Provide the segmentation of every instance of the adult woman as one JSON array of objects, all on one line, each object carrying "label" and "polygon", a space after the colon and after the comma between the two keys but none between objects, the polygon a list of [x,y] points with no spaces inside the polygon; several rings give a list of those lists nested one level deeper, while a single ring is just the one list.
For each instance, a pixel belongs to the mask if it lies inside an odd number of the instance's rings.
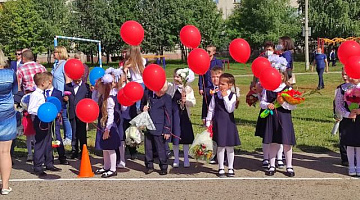
[{"label": "adult woman", "polygon": [[8,64],[2,50],[0,50],[0,169],[2,181],[2,185],[1,194],[5,195],[9,194],[12,190],[9,186],[9,181],[12,165],[11,157],[10,152],[12,141],[16,137],[17,129],[16,115],[14,107],[14,103],[13,94],[17,93],[18,89],[17,81],[16,76],[13,70],[7,68]]},{"label": "adult woman", "polygon": [[294,43],[291,38],[287,36],[284,36],[279,38],[279,43],[276,47],[276,50],[280,52],[278,53],[281,53],[281,56],[285,58],[288,63],[287,65],[287,69],[286,69],[289,79],[292,77],[293,63],[293,59],[292,55],[294,51]]},{"label": "adult woman", "polygon": [[[71,79],[67,77],[64,70],[64,66],[68,58],[68,54],[66,48],[62,46],[56,46],[53,54],[55,61],[52,71],[53,77],[53,87],[57,89],[64,93],[64,88],[65,84],[71,82]],[[63,107],[62,114],[62,116],[64,127],[65,136],[64,145],[70,145],[72,140],[72,132],[71,125],[68,118],[67,117],[67,111],[66,107]]]}]

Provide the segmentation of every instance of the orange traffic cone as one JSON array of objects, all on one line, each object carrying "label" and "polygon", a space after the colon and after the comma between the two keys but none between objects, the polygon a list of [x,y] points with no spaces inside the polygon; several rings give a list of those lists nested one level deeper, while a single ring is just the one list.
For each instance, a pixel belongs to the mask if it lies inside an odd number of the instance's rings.
[{"label": "orange traffic cone", "polygon": [[79,178],[84,178],[93,177],[94,175],[92,169],[88,152],[87,146],[84,143],[83,148],[81,160],[80,171],[78,177]]}]

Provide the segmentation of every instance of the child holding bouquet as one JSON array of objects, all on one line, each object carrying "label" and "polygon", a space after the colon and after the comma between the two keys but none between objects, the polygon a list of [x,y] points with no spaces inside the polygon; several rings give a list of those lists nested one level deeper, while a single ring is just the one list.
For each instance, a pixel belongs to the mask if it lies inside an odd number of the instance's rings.
[{"label": "child holding bouquet", "polygon": [[288,93],[294,92],[288,84],[288,77],[285,69],[281,71],[282,82],[278,88],[273,91],[263,90],[260,105],[265,111],[260,114],[260,117],[266,118],[259,123],[264,123],[257,127],[263,134],[264,132],[263,141],[264,144],[270,144],[269,152],[270,164],[268,171],[266,171],[266,175],[271,176],[275,175],[275,160],[281,144],[283,145],[286,161],[286,175],[290,177],[296,176],[292,166],[292,146],[296,144],[295,137],[294,129],[292,121],[291,111],[297,107],[283,100],[285,99],[280,95],[282,92],[291,91]]},{"label": "child holding bouquet", "polygon": [[234,159],[234,146],[240,145],[240,141],[237,129],[235,122],[234,115],[235,106],[237,98],[235,94],[231,90],[232,86],[235,86],[235,79],[233,75],[225,73],[220,76],[219,81],[219,91],[214,94],[212,98],[210,103],[208,112],[206,125],[209,127],[212,121],[213,129],[213,140],[218,144],[217,154],[219,169],[218,173],[219,177],[225,177],[224,160],[225,148],[227,152],[228,164],[228,176],[232,177],[235,175],[233,167]]},{"label": "child holding bouquet", "polygon": [[100,112],[98,120],[98,129],[96,135],[96,139],[95,148],[103,151],[104,164],[103,168],[96,170],[96,174],[102,174],[101,178],[106,178],[118,175],[117,174],[116,169],[116,154],[115,150],[119,148],[120,144],[119,126],[120,124],[120,115],[118,105],[116,102],[116,96],[112,95],[111,94],[114,79],[112,75],[106,73],[102,78],[98,80],[97,87],[96,88],[100,95],[99,100],[98,99],[99,104]]},{"label": "child holding bouquet", "polygon": [[174,82],[168,84],[168,88],[167,92],[172,98],[172,126],[172,131],[174,135],[172,138],[174,157],[175,157],[173,165],[174,169],[175,168],[179,167],[179,144],[183,144],[184,160],[184,168],[190,167],[190,164],[188,156],[189,148],[189,144],[193,144],[192,143],[194,139],[194,135],[190,118],[190,107],[193,107],[196,103],[193,90],[189,85],[187,85],[189,73],[189,69],[187,68],[182,69],[178,68],[174,70]]},{"label": "child holding bouquet", "polygon": [[347,146],[347,156],[349,164],[349,168],[348,173],[351,176],[356,176],[360,177],[360,123],[360,111],[359,107],[360,99],[360,79],[354,79],[349,77],[349,81],[352,85],[346,88],[346,91],[342,90],[336,94],[336,103],[337,111],[343,118],[340,124],[339,128],[341,136],[340,141],[340,145],[344,145]]}]

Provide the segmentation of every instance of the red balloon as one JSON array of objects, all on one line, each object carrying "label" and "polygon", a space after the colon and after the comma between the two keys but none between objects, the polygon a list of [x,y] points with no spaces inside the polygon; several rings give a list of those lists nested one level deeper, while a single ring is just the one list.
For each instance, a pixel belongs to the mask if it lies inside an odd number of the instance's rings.
[{"label": "red balloon", "polygon": [[146,87],[151,90],[157,92],[155,91],[160,91],[163,87],[166,81],[166,75],[164,69],[158,65],[154,64],[151,64],[145,68],[143,72],[143,80]]},{"label": "red balloon", "polygon": [[353,41],[345,41],[339,46],[338,51],[338,57],[341,63],[343,63],[345,66],[346,64],[348,59],[353,56],[360,56],[360,46],[357,42]]},{"label": "red balloon", "polygon": [[205,50],[198,48],[196,48],[189,53],[187,61],[188,63],[189,68],[195,73],[200,75],[204,75],[208,70],[210,66],[210,59],[209,55]]},{"label": "red balloon", "polygon": [[70,59],[68,60],[67,60],[64,66],[64,70],[66,75],[73,80],[77,80],[81,79],[84,74],[85,70],[83,63],[80,60],[76,59]]},{"label": "red balloon", "polygon": [[229,46],[229,49],[231,57],[236,61],[240,63],[246,63],[250,56],[251,51],[250,46],[246,40],[239,38],[232,41]]},{"label": "red balloon", "polygon": [[80,100],[76,106],[76,114],[78,118],[82,121],[86,123],[90,123],[94,121],[98,118],[99,114],[99,108],[98,104],[94,100],[87,98]]},{"label": "red balloon", "polygon": [[262,71],[267,68],[272,66],[271,65],[271,64],[268,59],[267,59],[263,57],[259,57],[255,59],[252,64],[251,68],[253,73],[255,77],[259,77]]},{"label": "red balloon", "polygon": [[272,91],[278,88],[282,81],[281,76],[278,70],[277,70],[274,68],[270,67],[263,70],[262,71],[259,78],[262,86],[264,88],[267,90]]},{"label": "red balloon", "polygon": [[136,101],[132,101],[124,95],[124,89],[120,89],[118,92],[117,98],[119,103],[124,106],[130,106],[134,104],[135,102]]},{"label": "red balloon", "polygon": [[196,26],[191,25],[187,25],[183,27],[180,32],[180,40],[184,46],[188,47],[189,48],[197,48],[200,44],[201,40],[201,36],[200,32],[197,28]]},{"label": "red balloon", "polygon": [[353,56],[348,59],[346,64],[345,67],[345,71],[347,75],[351,78],[356,79],[360,79],[360,55],[358,56]]},{"label": "red balloon", "polygon": [[124,92],[123,92],[126,97],[130,100],[134,102],[136,102],[142,99],[144,93],[144,89],[143,88],[139,83],[135,82],[130,82],[126,84],[124,88],[123,87]]},{"label": "red balloon", "polygon": [[135,46],[140,45],[144,37],[144,30],[142,26],[142,25],[135,21],[129,20],[131,21],[125,21],[127,22],[123,23],[120,29],[120,34],[125,43]]}]

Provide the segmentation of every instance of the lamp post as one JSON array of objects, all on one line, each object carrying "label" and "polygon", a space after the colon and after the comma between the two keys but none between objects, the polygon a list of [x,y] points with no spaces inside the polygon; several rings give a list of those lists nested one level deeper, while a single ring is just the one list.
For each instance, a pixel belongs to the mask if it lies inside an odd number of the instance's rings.
[{"label": "lamp post", "polygon": [[308,71],[309,69],[310,64],[309,63],[309,43],[308,39],[309,35],[308,18],[308,10],[309,4],[308,0],[305,0],[305,70]]}]

